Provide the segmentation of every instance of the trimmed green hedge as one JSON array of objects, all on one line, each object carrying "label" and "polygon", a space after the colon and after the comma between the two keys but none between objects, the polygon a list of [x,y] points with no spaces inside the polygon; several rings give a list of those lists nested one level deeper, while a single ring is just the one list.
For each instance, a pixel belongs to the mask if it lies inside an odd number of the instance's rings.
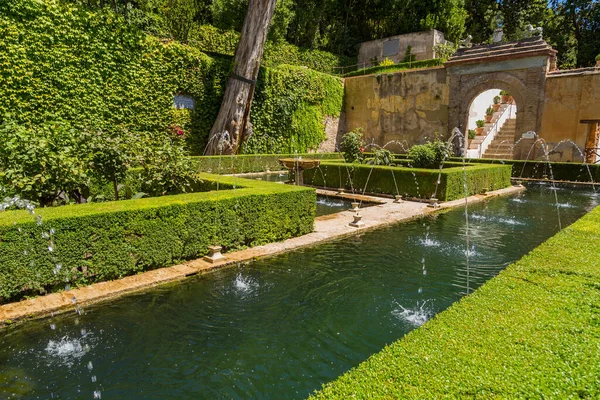
[{"label": "trimmed green hedge", "polygon": [[[600,164],[589,164],[585,165],[581,163],[571,162],[550,162],[554,179],[561,180],[579,182],[591,182],[590,173],[594,182],[600,182]],[[548,162],[536,160],[537,161],[513,160],[482,159],[466,159],[470,163],[490,163],[511,165],[513,170],[511,175],[516,178],[520,177],[524,178],[543,179],[547,176],[549,178],[551,174],[549,169]],[[462,158],[452,157],[451,161],[462,161]]]},{"label": "trimmed green hedge", "polygon": [[338,153],[305,153],[301,154],[266,154],[223,156],[200,156],[191,158],[197,163],[198,171],[219,174],[223,174],[246,173],[284,170],[278,160],[282,158],[289,158],[300,157],[308,159],[318,159],[322,160],[337,159],[341,159],[342,156]]},{"label": "trimmed green hedge", "polygon": [[[9,113],[20,124],[38,124],[45,121],[67,120],[78,129],[113,129],[118,127],[135,132],[160,132],[175,124],[183,127],[191,150],[195,154],[202,154],[210,130],[218,112],[232,61],[230,57],[210,57],[194,48],[173,42],[165,44],[130,25],[122,17],[108,10],[90,10],[83,7],[54,0],[0,0],[0,121]],[[245,148],[245,152],[269,153],[280,152],[306,152],[317,147],[325,137],[325,116],[340,116],[343,100],[343,83],[339,78],[301,67],[280,65],[276,68],[261,68],[250,118],[254,129],[254,140]],[[195,98],[195,111],[173,109],[173,94],[185,93]]]},{"label": "trimmed green hedge", "polygon": [[362,398],[376,399],[491,398],[589,398],[600,398],[600,269],[597,264],[600,259],[600,207],[596,209],[556,235],[489,281],[471,295],[464,298],[420,327],[323,388],[311,399],[339,399]]},{"label": "trimmed green hedge", "polygon": [[[510,186],[510,166],[484,164],[467,166],[463,173],[463,167],[453,163],[447,163],[440,173],[439,169],[428,169],[401,167],[375,166],[360,164],[348,164],[332,162],[321,163],[320,168],[304,171],[304,182],[310,185],[334,188],[342,187],[348,189],[354,188],[357,192],[362,192],[366,185],[366,192],[397,195],[396,184],[400,195],[407,194],[414,197],[429,198],[437,191],[437,199],[444,201],[450,201],[464,197],[463,183],[465,171],[467,176],[468,195],[479,194],[483,189],[494,190]],[[441,182],[437,186],[438,176]]]},{"label": "trimmed green hedge", "polygon": [[342,76],[346,77],[350,77],[374,74],[385,73],[392,73],[394,72],[408,69],[425,68],[443,65],[444,60],[440,59],[428,59],[430,60],[425,60],[401,63],[396,64],[387,66],[376,66],[358,70],[347,73]]},{"label": "trimmed green hedge", "polygon": [[[229,250],[273,242],[309,233],[313,229],[316,197],[314,189],[230,177],[201,174],[201,178],[214,187],[219,183],[219,190],[198,193],[40,209],[36,212],[44,219],[41,226],[25,211],[7,211],[0,214],[0,302],[29,294],[63,288],[67,278],[73,285],[114,279],[152,269],[168,266],[205,255],[210,244],[218,244]],[[54,232],[51,239],[54,247],[54,251],[49,251],[50,238],[45,237],[51,228]],[[57,263],[62,265],[58,274],[54,273]]]}]

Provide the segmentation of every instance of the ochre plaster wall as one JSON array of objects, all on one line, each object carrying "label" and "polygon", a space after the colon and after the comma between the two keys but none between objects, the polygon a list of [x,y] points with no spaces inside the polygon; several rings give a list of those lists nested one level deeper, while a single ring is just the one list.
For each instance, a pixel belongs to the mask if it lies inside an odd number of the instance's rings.
[{"label": "ochre plaster wall", "polygon": [[[443,67],[432,68],[401,72],[392,74],[373,75],[361,77],[347,78],[345,82],[346,88],[345,96],[346,126],[347,131],[360,127],[364,130],[365,143],[373,142],[381,146],[392,141],[402,142],[409,146],[421,143],[433,138],[436,131],[442,137],[447,137],[448,121],[449,87],[446,71]],[[406,150],[396,143],[390,143],[386,148],[402,154]]]},{"label": "ochre plaster wall", "polygon": [[[576,75],[563,75],[555,76],[549,75],[546,80],[545,93],[541,128],[539,133],[540,137],[547,141],[551,150],[560,140],[568,139],[572,140],[584,151],[587,132],[587,125],[578,123],[584,119],[600,119],[600,72]],[[566,143],[559,146],[551,156],[553,160],[582,162],[581,154],[571,145]]]}]

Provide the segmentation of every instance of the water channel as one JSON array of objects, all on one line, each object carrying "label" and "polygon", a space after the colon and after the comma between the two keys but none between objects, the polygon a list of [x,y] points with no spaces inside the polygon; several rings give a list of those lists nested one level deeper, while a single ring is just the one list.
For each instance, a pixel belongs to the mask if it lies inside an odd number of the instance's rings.
[{"label": "water channel", "polygon": [[[67,399],[90,398],[95,390],[105,399],[213,399],[222,398],[301,399],[421,324],[463,296],[465,281],[465,226],[464,209],[458,208],[440,214],[274,257],[248,263],[88,308],[84,315],[67,314],[0,331],[0,398],[43,398]],[[548,185],[533,184],[523,193],[469,206],[470,262],[471,287],[476,288],[557,232],[558,225],[554,192]],[[599,204],[600,198],[591,189],[560,185],[556,190],[563,228]]]}]

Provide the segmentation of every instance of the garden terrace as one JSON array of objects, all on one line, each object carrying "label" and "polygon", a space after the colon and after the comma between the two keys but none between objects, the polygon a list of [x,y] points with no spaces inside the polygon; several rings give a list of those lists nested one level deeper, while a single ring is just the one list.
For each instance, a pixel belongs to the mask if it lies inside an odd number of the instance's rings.
[{"label": "garden terrace", "polygon": [[436,194],[436,198],[443,201],[455,200],[464,197],[465,193],[463,185],[466,174],[468,195],[478,194],[485,190],[495,190],[510,186],[510,166],[485,164],[472,164],[466,167],[456,163],[446,163],[443,169],[432,169],[401,167],[377,166],[329,161],[321,163],[320,168],[304,171],[304,182],[309,185],[320,187],[337,188],[342,188],[361,192],[394,195],[407,195],[411,197],[428,198]]},{"label": "garden terrace", "polygon": [[[0,302],[64,287],[65,278],[74,285],[114,279],[143,271],[172,265],[182,261],[201,257],[208,252],[208,246],[216,244],[223,246],[225,250],[237,249],[281,240],[309,233],[313,229],[316,195],[313,189],[231,177],[200,174],[205,184],[220,189],[205,192],[110,202],[81,204],[72,206],[45,208],[36,211],[42,218],[44,224],[38,224],[26,210],[0,213]],[[50,252],[47,235],[52,228]]]},{"label": "garden terrace", "polygon": [[509,267],[472,294],[449,308],[421,327],[386,348],[324,388],[312,399],[385,398],[523,398],[532,397],[571,398],[597,398],[600,394],[597,377],[600,373],[600,341],[598,331],[600,293],[598,284],[600,277],[597,261],[600,257],[600,233],[597,228],[600,224],[600,207],[570,226]]}]

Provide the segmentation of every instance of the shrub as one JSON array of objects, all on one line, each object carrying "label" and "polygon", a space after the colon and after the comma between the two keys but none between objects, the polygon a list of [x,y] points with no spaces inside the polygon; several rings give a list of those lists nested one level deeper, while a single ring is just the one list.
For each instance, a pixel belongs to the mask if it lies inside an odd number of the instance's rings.
[{"label": "shrub", "polygon": [[500,104],[501,100],[501,97],[499,96],[495,96],[493,99],[493,103],[496,104]]},{"label": "shrub", "polygon": [[67,202],[74,197],[80,198],[85,187],[89,185],[88,160],[81,154],[85,155],[79,135],[69,124],[62,122],[50,122],[32,127],[27,127],[10,120],[3,122],[0,128],[0,182],[11,193],[44,206],[51,205],[59,201]]},{"label": "shrub", "polygon": [[475,138],[476,137],[476,133],[475,130],[469,129],[468,132],[468,138],[471,139]]},{"label": "shrub", "polygon": [[413,54],[412,53],[412,46],[410,45],[408,45],[406,50],[405,53],[403,60],[404,63],[409,63],[415,61],[415,57],[417,57]]},{"label": "shrub", "polygon": [[500,96],[510,96],[509,92],[502,90],[500,92]]},{"label": "shrub", "polygon": [[362,140],[363,136],[363,128],[357,128],[354,130],[349,132],[344,135],[340,144],[340,150],[342,151],[345,161],[349,163],[361,162],[363,158],[364,144]]},{"label": "shrub", "polygon": [[389,66],[395,65],[394,61],[393,61],[386,57],[384,60],[379,63],[379,66],[384,66],[382,67]]},{"label": "shrub", "polygon": [[389,150],[381,148],[376,148],[373,152],[373,157],[367,160],[367,164],[374,165],[384,165],[388,166],[393,165],[393,154]]},{"label": "shrub", "polygon": [[488,107],[486,110],[486,115],[488,116],[492,116],[494,113],[494,109],[492,107]]},{"label": "shrub", "polygon": [[599,54],[595,57],[595,61],[600,61],[600,54]]},{"label": "shrub", "polygon": [[438,66],[442,65],[443,61],[440,59],[431,59],[429,60],[424,60],[411,62],[401,63],[389,66],[376,66],[372,67],[349,72],[343,75],[345,77],[361,76],[364,75],[380,73],[391,73],[407,69],[418,68],[426,68]]},{"label": "shrub", "polygon": [[444,160],[448,157],[449,153],[448,145],[441,140],[435,139],[434,141],[421,145],[416,145],[411,148],[408,153],[408,156],[412,161],[413,166],[420,168],[438,168]]},{"label": "shrub", "polygon": [[483,128],[485,125],[485,121],[483,120],[477,120],[476,122],[476,126],[479,128]]},{"label": "shrub", "polygon": [[457,47],[449,42],[445,42],[447,43],[440,43],[433,46],[433,49],[438,59],[447,60],[456,52]]}]

